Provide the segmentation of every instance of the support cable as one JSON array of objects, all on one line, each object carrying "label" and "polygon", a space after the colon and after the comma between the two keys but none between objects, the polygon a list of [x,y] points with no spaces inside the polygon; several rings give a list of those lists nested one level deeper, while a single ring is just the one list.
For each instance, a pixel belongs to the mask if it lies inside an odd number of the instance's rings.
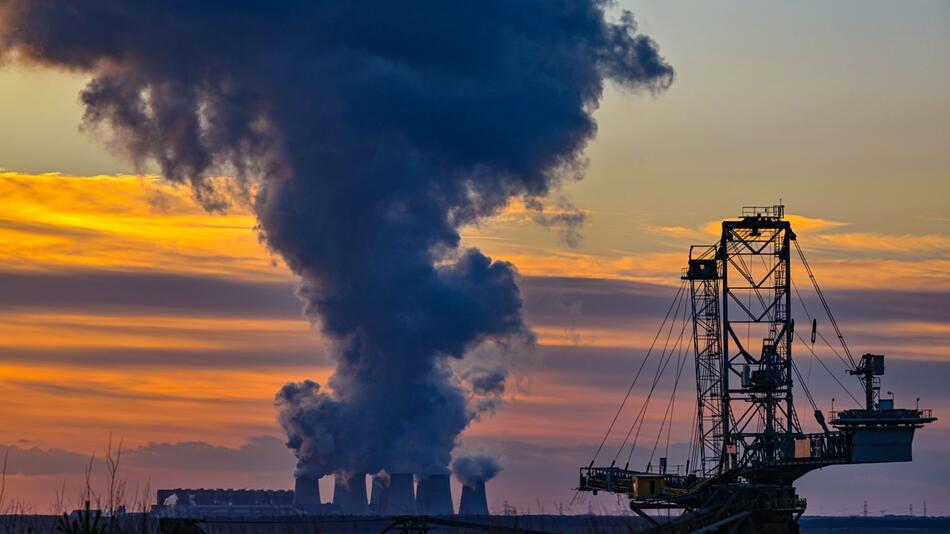
[{"label": "support cable", "polygon": [[698,410],[692,410],[692,420],[690,424],[691,432],[689,442],[689,452],[687,458],[687,464],[686,475],[690,474],[689,466],[691,465],[695,469],[699,462],[699,447],[701,447],[698,436]]},{"label": "support cable", "polygon": [[[850,365],[849,361],[844,358],[827,339],[823,335],[821,332],[816,329],[815,332],[816,336],[820,338],[832,353],[847,366]],[[806,315],[810,322],[817,320],[811,314],[806,305],[797,287],[797,284],[793,281],[793,288]]]},{"label": "support cable", "polygon": [[[674,403],[671,408],[669,422],[667,426],[667,430],[666,441],[664,451],[664,456],[669,458],[669,451],[671,439],[671,434],[674,414],[675,412],[675,399]],[[674,384],[674,398],[675,394],[676,384]],[[676,381],[679,382],[679,377],[677,377]]]},{"label": "support cable", "polygon": [[[816,319],[811,314],[793,278],[792,280],[792,286],[800,304],[813,328],[817,323]],[[809,360],[806,383],[810,384],[810,379],[814,355]],[[814,329],[815,333],[817,334],[817,329]]]},{"label": "support cable", "polygon": [[[651,386],[646,399],[629,428],[615,456],[611,465],[614,465],[629,441],[635,427],[639,436],[639,431],[638,424],[642,425],[642,419],[648,405],[656,384],[668,364],[667,350],[668,350],[672,332],[679,317],[680,310],[680,306],[678,305],[669,327],[663,349],[660,356]],[[634,447],[637,438],[636,436],[634,439]],[[629,467],[629,458],[626,466]]]},{"label": "support cable", "polygon": [[[658,363],[650,389],[644,403],[639,410],[614,458],[612,465],[618,460],[623,450],[630,441],[630,437],[633,431],[636,427],[636,432],[631,447],[631,454],[636,445],[650,401],[657,385],[668,365],[672,355],[672,350],[668,354],[669,343],[673,329],[679,316],[679,308],[677,308],[673,321],[671,322],[666,341]],[[629,468],[630,458],[628,457],[625,467],[625,469]]]},{"label": "support cable", "polygon": [[860,406],[861,404],[851,392],[824,363],[811,347],[807,345],[801,335],[797,331],[795,334],[799,339],[809,350],[815,358],[834,380],[847,394],[854,402]]},{"label": "support cable", "polygon": [[588,467],[592,467],[609,438],[610,434],[626,404],[647,362],[650,358],[651,354],[660,335],[665,328],[666,323],[669,318],[674,306],[679,301],[687,282],[682,282],[669,307],[659,329],[656,334],[627,391],[620,406],[614,416],[602,440]]},{"label": "support cable", "polygon": [[[665,429],[672,427],[671,412],[671,406],[673,405],[680,377],[682,373],[684,362],[684,351],[679,342],[672,350],[677,354],[677,360],[673,367],[676,371],[674,376],[673,385],[668,403],[664,411],[650,458],[650,464],[652,462],[655,452],[662,437]],[[683,347],[687,346],[684,342]],[[668,421],[671,424],[667,425]]]},{"label": "support cable", "polygon": [[[847,360],[841,354],[819,330],[815,329],[815,334],[840,361],[847,367],[853,367],[853,365]],[[815,322],[816,320],[811,314],[802,296],[797,287],[797,285],[793,279],[792,285],[798,299],[810,322]],[[811,361],[810,359],[809,364],[808,376],[810,382]],[[859,384],[861,384],[861,380],[859,376],[855,376]]]},{"label": "support cable", "polygon": [[[675,349],[668,353],[662,367],[658,366],[657,372],[650,390],[637,418],[631,426],[623,444],[618,452],[616,459],[621,453],[635,425],[637,429],[632,442],[626,465],[628,468],[645,420],[645,415],[656,387],[667,367]],[[684,313],[682,318],[683,324],[676,342],[676,347],[682,341],[686,328],[689,323],[686,318],[690,308],[683,306]],[[672,333],[672,326],[676,323],[671,323],[670,333]],[[679,309],[675,314],[679,316]],[[664,345],[664,352],[668,348]],[[667,342],[670,340],[668,336]]]},{"label": "support cable", "polygon": [[819,411],[819,410],[807,386],[802,379],[802,376],[799,371],[797,364],[793,361],[792,363],[793,369],[799,380],[810,404],[815,411]]},{"label": "support cable", "polygon": [[670,398],[663,417],[651,454],[649,462],[651,465],[665,428],[667,430],[666,455],[668,458],[668,452],[671,428],[672,428],[672,417],[676,394],[678,388],[678,384],[684,368],[686,359],[685,357],[687,342],[679,352],[676,367],[677,369]]},{"label": "support cable", "polygon": [[837,323],[814,275],[805,257],[801,247],[796,240],[793,242],[796,250],[802,262],[820,300],[838,337],[842,347],[848,358],[851,364],[852,369],[858,368],[843,335]]}]

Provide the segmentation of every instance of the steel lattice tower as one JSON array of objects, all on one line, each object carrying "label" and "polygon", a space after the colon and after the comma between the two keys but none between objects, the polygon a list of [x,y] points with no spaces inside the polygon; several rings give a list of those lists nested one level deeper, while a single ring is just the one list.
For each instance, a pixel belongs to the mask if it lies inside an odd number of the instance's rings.
[{"label": "steel lattice tower", "polygon": [[773,457],[779,437],[801,433],[793,405],[792,346],[793,322],[790,315],[790,243],[795,237],[779,206],[761,208],[750,208],[739,221],[723,221],[720,242],[713,247],[692,247],[685,278],[691,282],[698,399],[698,421],[700,437],[701,471],[704,476],[716,475],[735,467],[759,464]]},{"label": "steel lattice tower", "polygon": [[724,436],[728,467],[757,465],[771,460],[775,456],[777,444],[784,435],[801,434],[793,403],[792,339],[794,324],[789,312],[791,307],[790,262],[791,240],[795,238],[781,206],[746,209],[740,221],[724,221],[718,251],[722,277],[722,343],[723,347],[722,398],[723,426],[728,429]]},{"label": "steel lattice tower", "polygon": [[692,302],[693,334],[696,357],[696,377],[698,406],[697,421],[699,436],[699,471],[704,476],[712,476],[720,473],[724,462],[722,402],[722,353],[719,296],[720,271],[716,247],[697,246],[691,248],[689,267],[683,277],[690,280]]}]

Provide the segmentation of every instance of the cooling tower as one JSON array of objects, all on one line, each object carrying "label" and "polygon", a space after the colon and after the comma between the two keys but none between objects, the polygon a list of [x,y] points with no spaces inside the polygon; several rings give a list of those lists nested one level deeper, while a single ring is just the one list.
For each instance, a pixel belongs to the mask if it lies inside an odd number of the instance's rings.
[{"label": "cooling tower", "polygon": [[386,492],[386,499],[383,515],[395,516],[406,515],[414,515],[417,513],[413,487],[413,475],[409,473],[397,473],[390,475],[390,481],[388,489]]},{"label": "cooling tower", "polygon": [[370,514],[377,515],[383,515],[386,511],[388,499],[388,495],[389,479],[388,475],[374,475],[372,479],[371,496],[369,506]]},{"label": "cooling tower", "polygon": [[366,496],[366,491],[365,474],[352,475],[348,480],[338,474],[335,478],[333,504],[337,506],[344,515],[366,515],[368,511]]},{"label": "cooling tower", "polygon": [[441,516],[454,514],[450,485],[450,479],[448,474],[437,474],[419,477],[416,496],[416,505],[418,513],[424,515]]},{"label": "cooling tower", "polygon": [[474,481],[474,487],[463,484],[459,508],[459,515],[468,516],[485,516],[489,515],[485,485],[485,481],[481,480]]},{"label": "cooling tower", "polygon": [[294,504],[300,506],[317,506],[321,504],[320,498],[319,481],[317,477],[302,476],[295,479]]}]

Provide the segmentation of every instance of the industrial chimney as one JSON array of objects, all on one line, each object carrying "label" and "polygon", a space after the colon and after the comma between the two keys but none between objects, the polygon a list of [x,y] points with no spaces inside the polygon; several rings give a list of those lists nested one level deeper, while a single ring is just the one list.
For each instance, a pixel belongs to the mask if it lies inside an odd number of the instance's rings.
[{"label": "industrial chimney", "polygon": [[418,481],[416,497],[416,504],[418,513],[424,515],[441,516],[454,514],[453,505],[451,494],[449,474],[436,474],[432,475],[421,476]]},{"label": "industrial chimney", "polygon": [[415,515],[417,512],[413,486],[413,475],[410,473],[396,473],[390,475],[390,480],[388,489],[386,492],[386,501],[383,515],[395,516],[404,515]]},{"label": "industrial chimney", "polygon": [[295,481],[294,500],[294,504],[301,507],[318,506],[321,504],[320,497],[319,483],[319,478],[304,475],[297,477]]},{"label": "industrial chimney", "polygon": [[371,493],[369,505],[370,514],[375,515],[384,515],[386,511],[388,499],[388,491],[390,478],[387,474],[383,473],[374,475],[372,479]]},{"label": "industrial chimney", "polygon": [[466,516],[485,516],[489,515],[485,485],[485,480],[473,480],[471,485],[463,484],[459,508],[459,515]]},{"label": "industrial chimney", "polygon": [[333,504],[337,506],[344,515],[366,515],[368,511],[366,496],[366,491],[365,474],[359,474],[353,475],[348,478],[338,473],[335,478]]}]

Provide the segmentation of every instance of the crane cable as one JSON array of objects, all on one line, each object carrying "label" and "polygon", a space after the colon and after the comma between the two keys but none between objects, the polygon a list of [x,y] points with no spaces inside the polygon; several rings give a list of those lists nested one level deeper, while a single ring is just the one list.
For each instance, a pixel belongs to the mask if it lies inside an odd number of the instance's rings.
[{"label": "crane cable", "polygon": [[853,400],[860,406],[861,404],[851,392],[824,363],[811,347],[807,345],[801,335],[797,332],[795,332],[796,337],[804,344],[819,363],[837,383],[848,395]]},{"label": "crane cable", "polygon": [[678,289],[654,338],[623,399],[608,428],[588,467],[592,467],[609,438],[610,434],[626,404],[647,362],[650,358],[651,354],[660,335],[665,328],[666,323],[669,318],[674,306],[679,300],[686,286],[686,281],[683,281]]},{"label": "crane cable", "polygon": [[[853,368],[853,359],[851,359],[852,364],[842,356],[820,331],[815,328],[813,334],[822,340],[822,341],[835,356],[847,367],[849,366]],[[817,324],[817,320],[811,314],[796,284],[792,279],[792,286],[801,306],[809,320],[813,325]],[[828,309],[829,317],[843,342],[843,337],[837,329],[837,325],[830,313]],[[810,380],[811,359],[809,362],[809,371],[808,376]],[[861,383],[860,377],[855,376],[859,383]],[[812,350],[812,360],[815,356],[815,352]],[[811,274],[814,283],[817,284],[817,282]],[[796,246],[801,253],[800,247]],[[819,292],[819,297],[823,296]]]},{"label": "crane cable", "polygon": [[[849,361],[845,359],[823,335],[819,330],[815,329],[815,335],[822,340],[831,352],[846,366],[850,365]],[[792,283],[794,291],[809,321],[817,321],[817,319],[813,317],[808,309],[802,296],[797,287],[797,284],[793,281]]]},{"label": "crane cable", "polygon": [[819,411],[819,410],[810,392],[808,387],[805,383],[799,370],[797,365],[793,359],[792,364],[793,369],[801,384],[803,389],[810,404],[815,411]]},{"label": "crane cable", "polygon": [[700,446],[698,434],[698,409],[692,411],[692,418],[690,426],[691,430],[689,442],[689,452],[687,458],[687,463],[686,474],[690,475],[690,463],[694,469],[700,463],[699,452],[699,448]]},{"label": "crane cable", "polygon": [[820,301],[826,312],[845,353],[850,361],[852,369],[856,369],[857,365],[853,357],[842,333],[820,288],[811,268],[806,259],[801,247],[796,238],[793,242],[796,250],[816,291]]},{"label": "crane cable", "polygon": [[[665,363],[661,355],[662,366],[659,365],[649,392],[637,418],[631,426],[620,449],[615,457],[614,462],[619,457],[629,438],[635,425],[637,430],[631,445],[626,464],[628,468],[645,420],[645,415],[651,401],[654,392],[674,353],[678,349],[688,324],[687,317],[690,308],[684,306],[683,325],[674,346],[666,356]],[[675,318],[671,324],[670,334],[675,323]],[[675,313],[678,317],[679,310]]]},{"label": "crane cable", "polygon": [[[792,280],[792,286],[797,298],[809,321],[812,325],[813,333],[813,339],[817,332],[817,319],[813,318],[794,280]],[[814,359],[814,355],[809,359],[809,363],[807,375],[807,379],[804,383],[810,383],[811,372]],[[815,345],[813,341],[811,345]],[[833,348],[831,352],[834,352]]]},{"label": "crane cable", "polygon": [[676,393],[678,388],[678,384],[684,368],[686,359],[685,355],[687,351],[688,342],[679,351],[676,369],[677,369],[670,398],[663,417],[650,457],[649,464],[652,464],[659,442],[663,434],[664,429],[667,429],[667,453],[668,455],[669,436],[672,426],[672,413],[675,402]]}]

